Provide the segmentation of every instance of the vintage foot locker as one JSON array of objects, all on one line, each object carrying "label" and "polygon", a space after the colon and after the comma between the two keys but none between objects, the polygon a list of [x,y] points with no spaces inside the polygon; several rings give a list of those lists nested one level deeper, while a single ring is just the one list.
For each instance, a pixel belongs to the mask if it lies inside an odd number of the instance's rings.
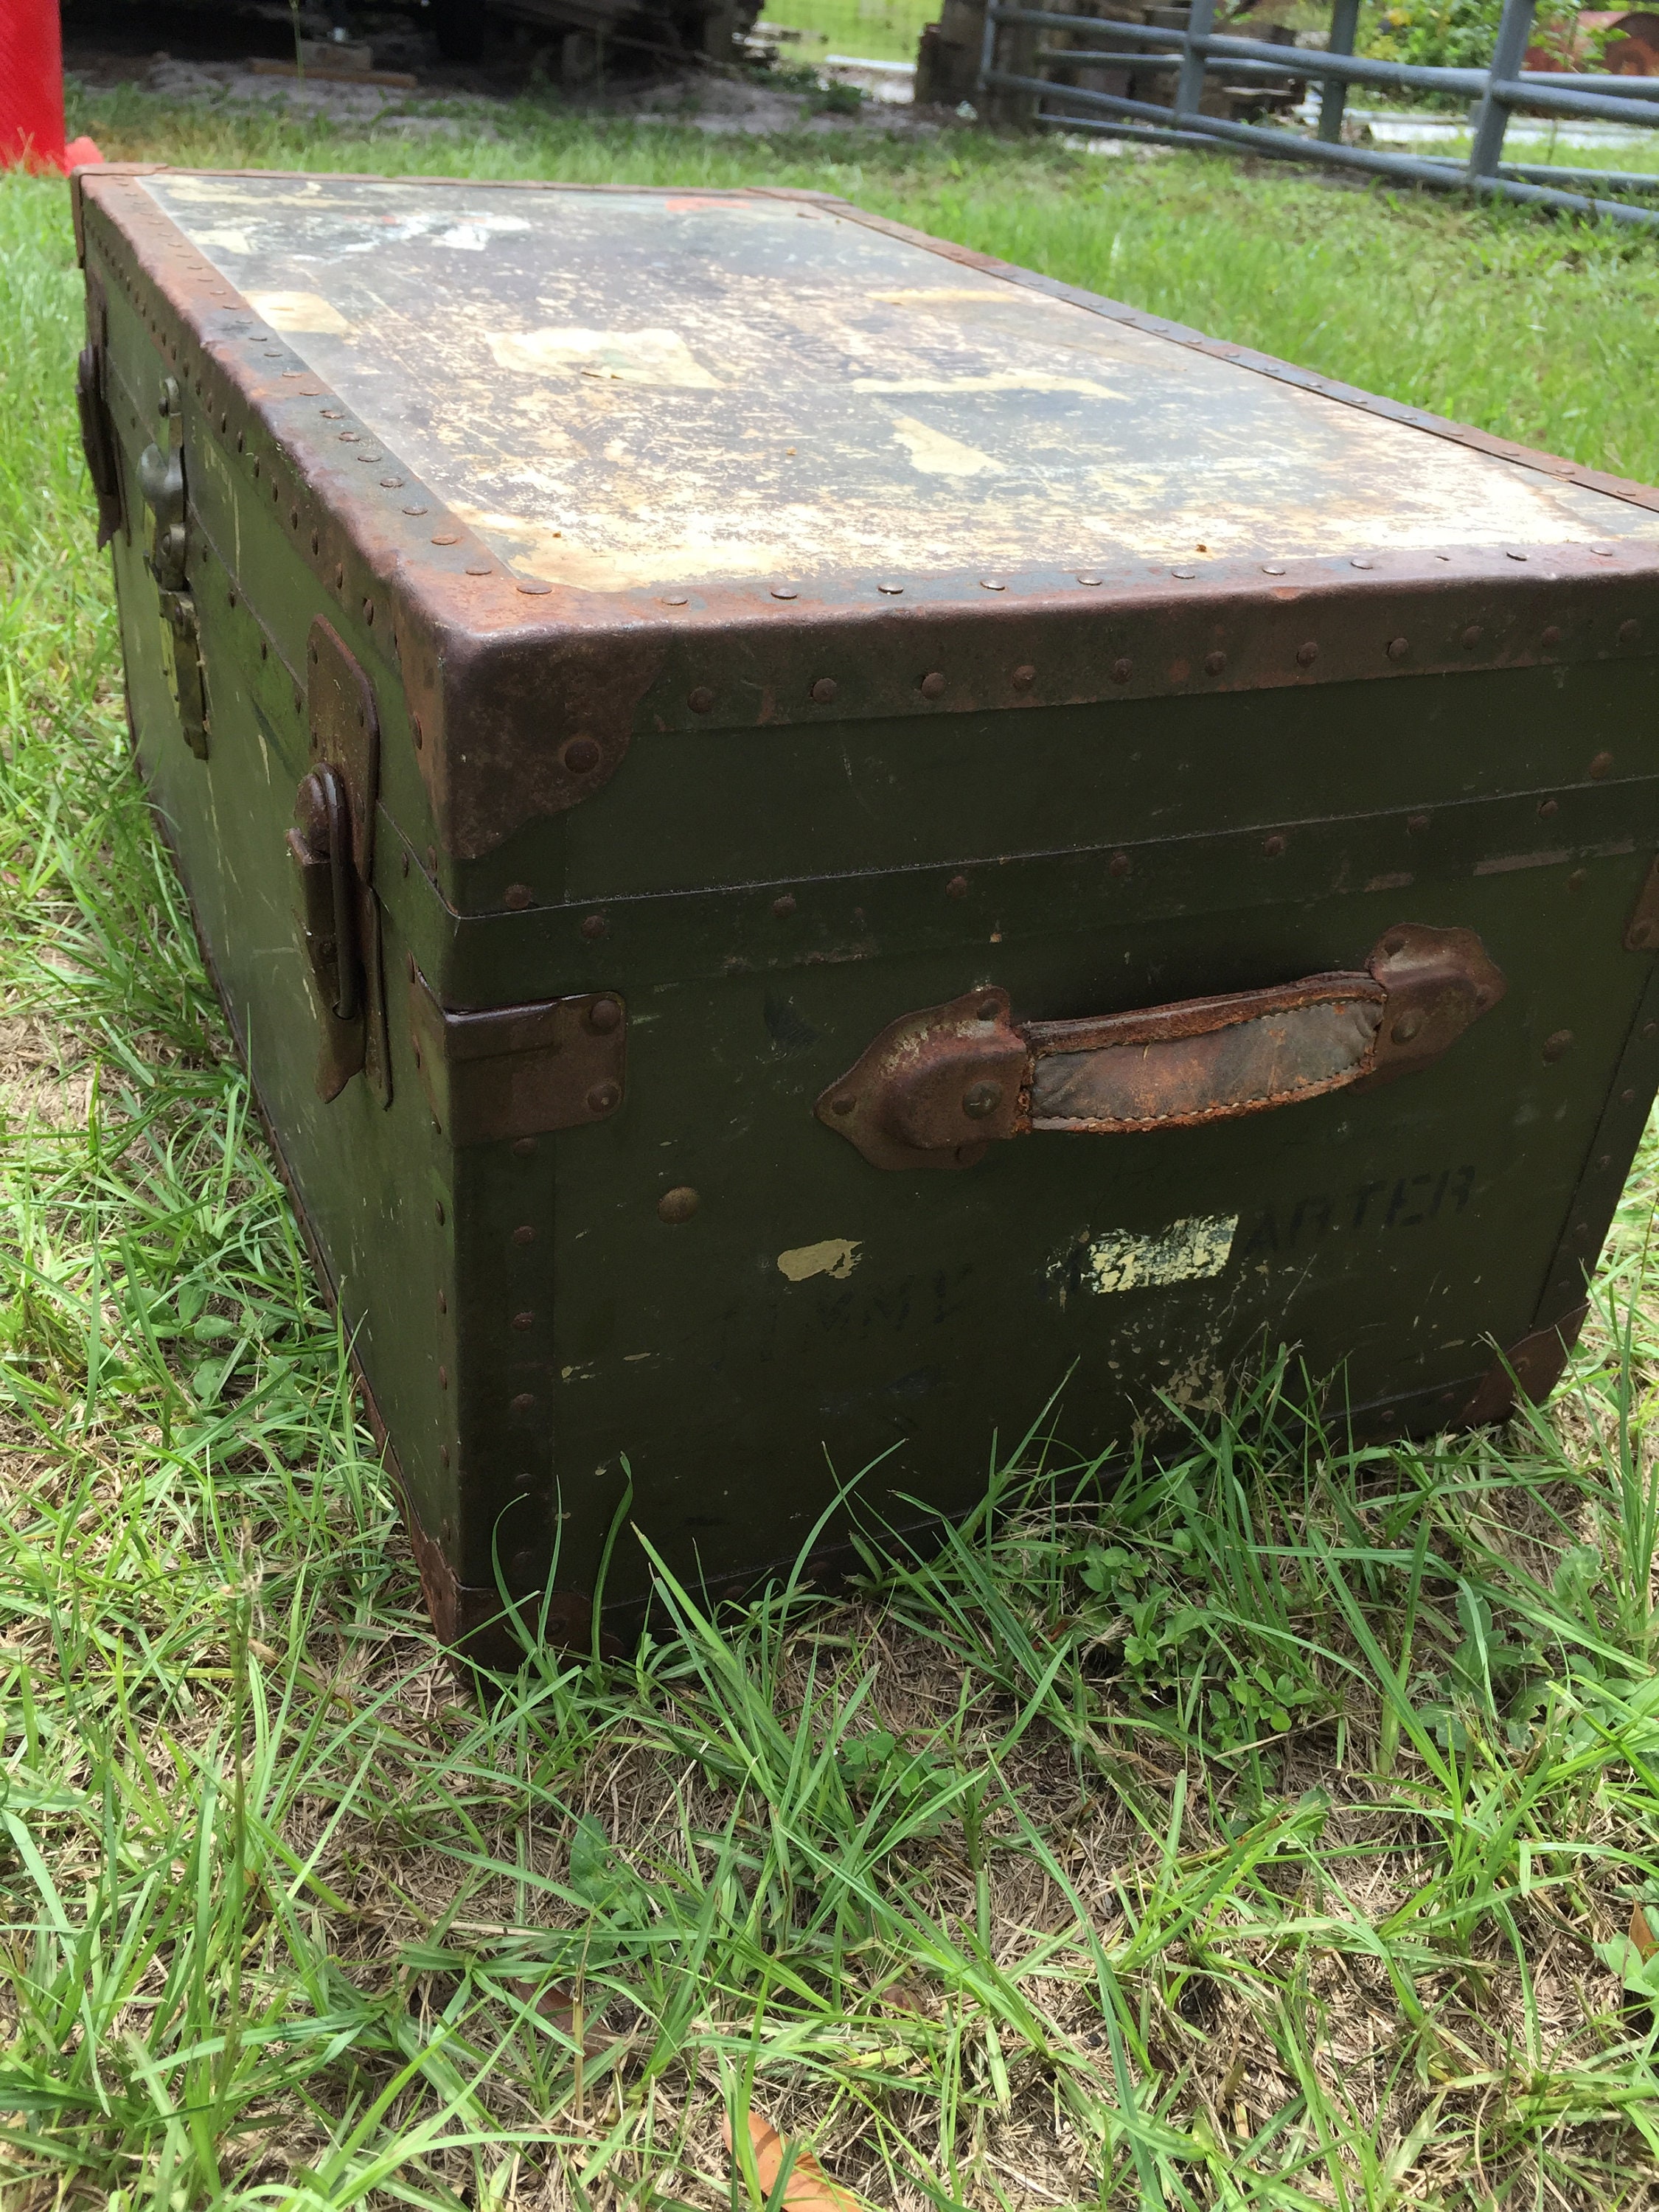
[{"label": "vintage foot locker", "polygon": [[88,459],[116,568],[135,744],[217,983],[395,1465],[434,1620],[451,1638],[550,1586],[550,1633],[576,1632],[631,1474],[605,1597],[626,1613],[650,1588],[636,1526],[680,1576],[731,1589],[790,1559],[858,1470],[865,1511],[903,1522],[974,1502],[990,1455],[1063,1386],[1056,1434],[1091,1452],[1220,1398],[1285,1345],[1370,1433],[1487,1420],[1553,1382],[1658,1079],[1659,495],[1382,401],[811,197],[108,168],[76,179],[90,325],[80,386]]}]

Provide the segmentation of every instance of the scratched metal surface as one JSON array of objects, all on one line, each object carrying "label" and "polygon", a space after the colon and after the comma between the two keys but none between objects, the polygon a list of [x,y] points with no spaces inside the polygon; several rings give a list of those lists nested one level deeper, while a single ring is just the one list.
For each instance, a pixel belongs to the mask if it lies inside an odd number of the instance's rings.
[{"label": "scratched metal surface", "polygon": [[785,577],[1065,568],[1121,558],[1364,554],[1376,550],[1659,539],[1659,515],[1220,362],[834,215],[783,201],[332,179],[164,174],[144,180],[154,199],[413,473],[523,573],[586,590]]}]

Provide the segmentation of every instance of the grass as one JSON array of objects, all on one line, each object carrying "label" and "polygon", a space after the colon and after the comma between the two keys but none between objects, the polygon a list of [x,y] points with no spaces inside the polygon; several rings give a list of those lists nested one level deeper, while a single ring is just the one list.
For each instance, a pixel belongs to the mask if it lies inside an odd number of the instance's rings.
[{"label": "grass", "polygon": [[[987,1506],[928,1559],[871,1532],[862,1586],[838,1597],[786,1585],[716,1620],[668,1583],[659,1636],[622,1662],[545,1651],[483,1703],[457,1687],[433,1643],[343,1362],[197,962],[178,891],[125,768],[113,617],[70,421],[78,295],[62,187],[0,182],[0,736],[4,1241],[0,1286],[0,1664],[5,1733],[0,1817],[0,2154],[8,2206],[485,2208],[761,2204],[763,2162],[728,2158],[721,2127],[761,2112],[872,2205],[1636,2208],[1659,2183],[1658,1974],[1625,1932],[1659,1887],[1652,1409],[1659,1338],[1649,1237],[1657,1156],[1645,1149],[1600,1273],[1596,1322],[1556,1407],[1503,1432],[1360,1453],[1298,1416],[1293,1360],[1166,1468],[1044,1464],[1042,1426],[993,1444]],[[1652,251],[1624,237],[1184,160],[1116,164],[957,135],[894,149],[854,137],[758,147],[593,125],[524,108],[487,144],[420,149],[476,173],[811,185],[1392,392],[1637,475],[1659,475],[1651,404]],[[122,97],[77,114],[113,155],[362,167],[414,166],[408,148]]]}]

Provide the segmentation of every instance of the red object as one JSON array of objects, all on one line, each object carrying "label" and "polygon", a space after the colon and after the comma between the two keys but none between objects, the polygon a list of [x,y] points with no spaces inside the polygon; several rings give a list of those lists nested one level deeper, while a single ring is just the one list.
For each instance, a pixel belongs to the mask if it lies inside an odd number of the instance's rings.
[{"label": "red object", "polygon": [[62,172],[75,165],[102,160],[91,139],[79,137],[70,148],[65,146],[60,29],[58,0],[0,0],[0,166]]}]

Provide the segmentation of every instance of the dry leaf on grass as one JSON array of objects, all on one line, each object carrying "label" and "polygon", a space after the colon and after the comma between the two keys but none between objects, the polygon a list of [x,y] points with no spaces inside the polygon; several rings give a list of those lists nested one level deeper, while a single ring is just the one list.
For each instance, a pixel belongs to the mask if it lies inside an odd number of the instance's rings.
[{"label": "dry leaf on grass", "polygon": [[1629,1940],[1635,1948],[1640,1960],[1644,1962],[1653,1957],[1659,1948],[1659,1939],[1656,1939],[1649,1914],[1640,1902],[1633,1905],[1628,1931]]},{"label": "dry leaf on grass", "polygon": [[[869,2212],[860,2199],[830,2179],[815,2157],[804,2149],[797,2154],[781,2202],[784,2212]],[[770,2197],[789,2148],[775,2130],[752,2106],[748,2114],[748,2125],[760,2187]],[[728,2153],[733,2153],[733,2137],[729,2117],[723,2121],[723,2136]]]}]

